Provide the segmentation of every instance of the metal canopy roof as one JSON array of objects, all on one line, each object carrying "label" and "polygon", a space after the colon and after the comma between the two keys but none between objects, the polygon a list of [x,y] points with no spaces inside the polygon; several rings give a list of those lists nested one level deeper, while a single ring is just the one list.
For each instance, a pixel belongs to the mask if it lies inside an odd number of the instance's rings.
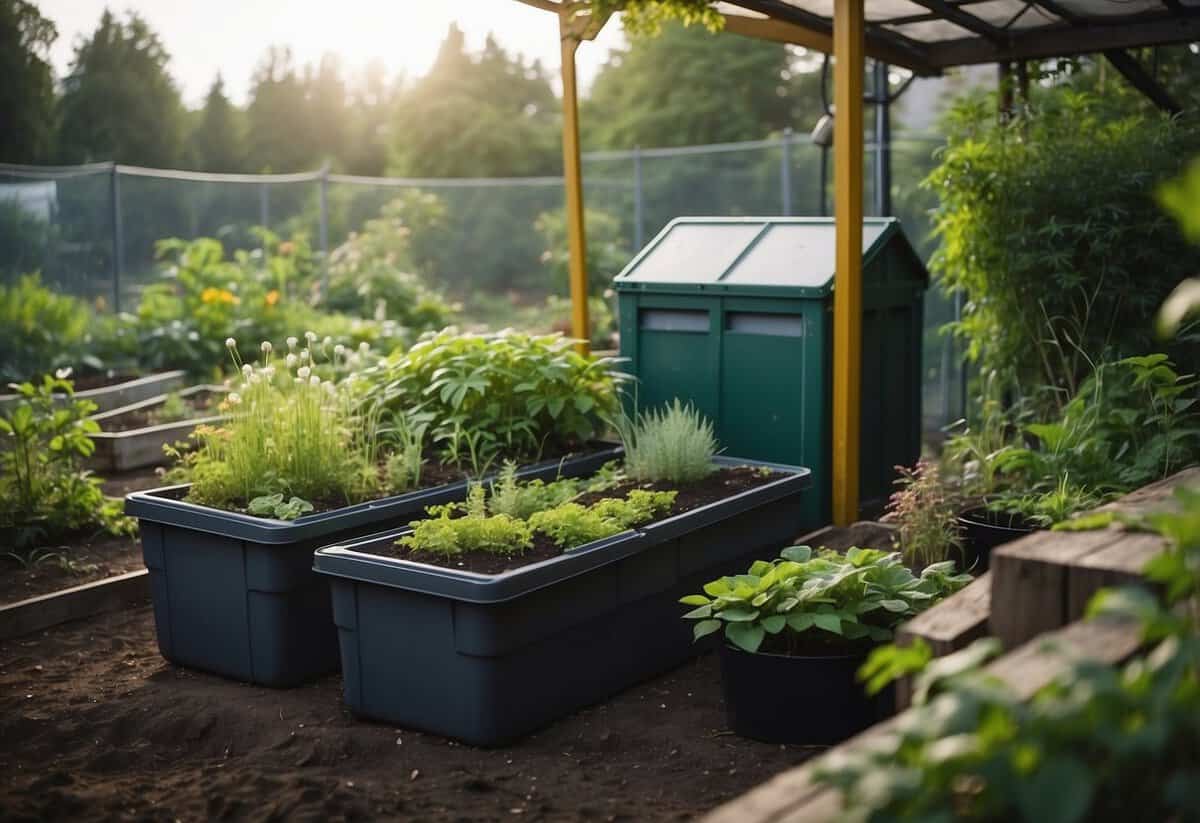
[{"label": "metal canopy roof", "polygon": [[[1200,40],[1200,0],[865,0],[867,55],[908,68],[920,75],[934,75],[951,66],[1059,57]],[[820,42],[831,35],[834,0],[730,0],[717,5],[726,16],[728,30],[747,35],[798,43],[829,52]]]}]

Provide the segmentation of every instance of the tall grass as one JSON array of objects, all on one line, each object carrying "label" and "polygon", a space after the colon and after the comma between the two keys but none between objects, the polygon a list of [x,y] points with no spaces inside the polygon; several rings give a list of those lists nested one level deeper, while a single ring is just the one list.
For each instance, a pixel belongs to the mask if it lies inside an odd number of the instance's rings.
[{"label": "tall grass", "polygon": [[676,485],[696,482],[713,472],[715,468],[713,460],[718,450],[713,424],[690,404],[684,405],[677,397],[673,403],[658,410],[651,409],[632,418],[623,417],[613,422],[625,448],[625,470],[628,475],[641,482],[662,482]]},{"label": "tall grass", "polygon": [[280,361],[274,358],[269,342],[262,345],[263,356],[257,366],[244,363],[232,338],[226,343],[241,372],[241,382],[222,405],[231,417],[223,426],[198,428],[199,450],[190,458],[192,486],[188,499],[212,505],[243,505],[258,496],[280,493],[308,500],[356,502],[382,489],[378,464],[377,415],[372,406],[364,407],[354,401],[346,387],[331,379],[348,367],[349,358],[340,346],[331,353],[309,333],[302,348],[296,338],[289,339],[290,353]]}]

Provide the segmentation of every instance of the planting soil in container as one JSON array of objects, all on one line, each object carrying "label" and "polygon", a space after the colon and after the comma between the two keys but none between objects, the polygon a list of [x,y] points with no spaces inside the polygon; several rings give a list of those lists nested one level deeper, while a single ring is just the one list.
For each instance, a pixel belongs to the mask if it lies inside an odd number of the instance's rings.
[{"label": "planting soil in container", "polygon": [[597,706],[575,713],[504,750],[480,750],[400,727],[356,721],[342,703],[340,677],[324,678],[305,688],[281,691],[237,683],[169,665],[158,655],[150,609],[140,609],[55,629],[39,636],[0,644],[0,796],[6,820],[402,819],[437,821],[486,820],[674,821],[693,818],[808,757],[812,750],[746,741],[725,733],[716,655],[708,655]]}]

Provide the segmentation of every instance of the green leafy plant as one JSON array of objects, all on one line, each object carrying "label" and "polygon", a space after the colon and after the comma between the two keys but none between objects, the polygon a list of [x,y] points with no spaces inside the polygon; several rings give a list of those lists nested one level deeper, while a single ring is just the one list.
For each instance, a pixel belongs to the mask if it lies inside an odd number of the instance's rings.
[{"label": "green leafy plant", "polygon": [[478,473],[499,458],[537,458],[548,449],[563,453],[600,433],[618,405],[617,386],[624,376],[614,370],[613,359],[584,356],[575,350],[572,341],[557,334],[532,335],[509,331],[492,334],[470,334],[448,329],[425,336],[408,351],[392,355],[359,376],[363,394],[369,402],[380,402],[390,410],[430,415],[429,440],[448,462],[471,465]]},{"label": "green leafy plant", "polygon": [[[1117,522],[1124,527],[1152,531],[1168,538],[1168,548],[1148,562],[1144,574],[1164,592],[1161,599],[1142,586],[1100,592],[1089,606],[1089,616],[1134,620],[1153,649],[1122,667],[1084,661],[1074,665],[1027,701],[979,668],[997,651],[996,641],[979,641],[964,651],[932,661],[917,675],[913,709],[865,746],[847,752],[817,772],[817,780],[840,789],[847,817],[865,820],[932,820],[973,819],[1075,823],[1079,821],[1192,820],[1199,808],[1194,777],[1200,767],[1200,606],[1200,490],[1178,489],[1178,510],[1141,516],[1115,514],[1087,523],[1097,528]],[[880,676],[890,666],[881,651]],[[899,664],[909,674],[913,667]]]},{"label": "green leafy plant", "polygon": [[0,285],[0,382],[23,381],[61,367],[84,364],[97,367],[101,364],[85,350],[91,316],[86,304],[74,297],[58,294],[43,285],[38,273],[21,276],[12,285]]},{"label": "green leafy plant", "polygon": [[6,543],[21,551],[81,530],[92,529],[113,534],[133,534],[136,524],[121,513],[121,501],[107,498],[101,490],[101,481],[82,468],[83,460],[92,454],[96,446],[89,436],[100,428],[90,417],[97,407],[90,401],[75,399],[72,382],[62,377],[46,375],[40,383],[11,384],[21,399],[0,414],[0,533]]},{"label": "green leafy plant", "polygon": [[602,470],[593,480],[561,479],[548,484],[540,480],[522,482],[515,477],[515,465],[510,463],[492,485],[490,497],[483,483],[473,483],[464,502],[427,507],[428,519],[411,522],[412,533],[396,541],[413,552],[452,556],[472,551],[483,551],[506,556],[520,555],[532,546],[535,531],[544,534],[560,547],[568,550],[618,533],[653,518],[673,505],[677,492],[633,489],[624,498],[601,498],[588,505],[572,502],[572,498],[585,491],[598,492],[614,483],[614,472]]},{"label": "green leafy plant", "polygon": [[310,502],[294,496],[286,501],[281,493],[277,493],[270,495],[260,496],[249,501],[247,508],[248,512],[257,516],[270,517],[282,520],[294,520],[302,515],[313,511],[314,507]]},{"label": "green leafy plant", "polygon": [[683,617],[695,621],[694,632],[696,640],[723,629],[727,641],[748,652],[797,653],[807,641],[835,649],[853,648],[857,641],[874,644],[888,641],[897,625],[970,582],[970,575],[956,574],[951,562],[930,565],[917,577],[903,564],[899,553],[851,547],[844,556],[832,551],[815,552],[808,546],[794,546],[784,550],[777,561],[756,561],[745,575],[721,578],[705,585],[703,593],[682,598],[681,603],[695,607]]},{"label": "green leafy plant", "polygon": [[1193,255],[1171,220],[1153,203],[1154,184],[1175,177],[1200,145],[1200,133],[1186,121],[1109,107],[1103,98],[1059,87],[1044,91],[1024,115],[998,123],[993,100],[969,99],[956,107],[949,121],[948,147],[924,185],[938,197],[934,216],[939,245],[930,265],[944,290],[965,296],[963,318],[951,326],[983,372],[998,371],[1007,387],[1048,386],[1040,400],[1057,408],[1075,394],[1095,363],[1153,350],[1153,330],[1146,321],[1180,279],[1194,274]]},{"label": "green leafy plant", "polygon": [[638,524],[650,521],[658,514],[670,509],[677,495],[675,491],[650,491],[635,488],[624,498],[604,498],[588,506],[568,502],[533,514],[528,521],[532,528],[547,535],[560,547],[570,548],[617,534]]},{"label": "green leafy plant", "polygon": [[718,450],[712,423],[690,404],[683,405],[677,397],[673,403],[660,410],[653,409],[639,413],[633,418],[623,416],[613,421],[624,446],[626,471],[633,478],[643,482],[662,482],[677,485],[696,482],[712,473],[716,468],[713,460]]},{"label": "green leafy plant", "polygon": [[888,503],[888,518],[897,525],[899,531],[898,540],[903,557],[908,564],[921,567],[950,559],[953,554],[962,554],[962,541],[956,520],[960,506],[956,494],[942,482],[937,462],[922,459],[912,468],[897,466],[899,490],[893,493]]},{"label": "green leafy plant", "polygon": [[994,496],[987,504],[988,510],[1009,515],[1036,527],[1047,528],[1066,520],[1076,513],[1097,507],[1107,499],[1071,482],[1065,474],[1054,489],[1037,493],[1023,493],[1013,490],[1007,490]]},{"label": "green leafy plant", "polygon": [[[317,305],[326,310],[360,315],[381,321],[388,319],[415,331],[438,330],[451,322],[456,309],[440,295],[428,287],[417,273],[410,247],[412,229],[409,224],[414,205],[412,198],[399,198],[382,206],[378,216],[367,221],[360,231],[351,233],[347,240],[330,253],[328,285],[326,290],[315,289]],[[417,219],[422,224],[440,221],[444,208],[438,203],[433,214]]]},{"label": "green leafy plant", "polygon": [[1030,424],[1025,429],[1039,441],[1036,448],[1009,447],[995,461],[1009,488],[998,505],[1014,508],[1027,507],[1058,518],[1104,501],[1113,495],[1164,477],[1200,458],[1200,418],[1194,409],[1197,383],[1191,375],[1179,375],[1165,354],[1153,354],[1141,357],[1131,357],[1097,367],[1055,421]]},{"label": "green leafy plant", "polygon": [[429,421],[429,415],[396,412],[391,414],[389,422],[379,429],[380,438],[390,449],[385,471],[388,488],[394,493],[419,488]]}]

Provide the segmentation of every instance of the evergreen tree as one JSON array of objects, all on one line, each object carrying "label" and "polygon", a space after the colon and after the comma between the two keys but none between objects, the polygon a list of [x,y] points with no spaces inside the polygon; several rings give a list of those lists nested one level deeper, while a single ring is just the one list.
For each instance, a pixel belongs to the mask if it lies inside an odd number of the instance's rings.
[{"label": "evergreen tree", "polygon": [[123,23],[106,9],[94,34],[77,45],[70,75],[64,80],[59,137],[59,156],[63,162],[76,163],[103,160],[157,167],[172,167],[181,159],[183,112],[178,91],[167,70],[169,56],[157,35],[140,16],[130,11]]},{"label": "evergreen tree", "polygon": [[509,55],[490,35],[480,56],[468,54],[461,29],[452,25],[431,70],[400,97],[394,123],[390,171],[411,176],[510,176],[553,174],[560,167],[559,140],[559,106],[546,72],[538,61],[528,62],[522,57]]},{"label": "evergreen tree", "polygon": [[248,128],[248,167],[255,172],[285,173],[310,170],[318,165],[318,154],[314,139],[314,129],[306,99],[305,83],[294,67],[290,49],[272,46],[253,75],[247,114]]},{"label": "evergreen tree", "polygon": [[24,0],[0,0],[0,79],[0,146],[0,161],[30,163],[42,161],[51,156],[54,121],[54,99],[53,76],[48,60],[49,49],[58,36],[53,23],[41,15],[36,6]]},{"label": "evergreen tree", "polygon": [[210,88],[199,116],[199,121],[191,135],[191,153],[194,166],[202,171],[230,173],[243,171],[244,154],[240,123],[240,112],[234,107],[225,94],[223,79],[219,73]]}]

